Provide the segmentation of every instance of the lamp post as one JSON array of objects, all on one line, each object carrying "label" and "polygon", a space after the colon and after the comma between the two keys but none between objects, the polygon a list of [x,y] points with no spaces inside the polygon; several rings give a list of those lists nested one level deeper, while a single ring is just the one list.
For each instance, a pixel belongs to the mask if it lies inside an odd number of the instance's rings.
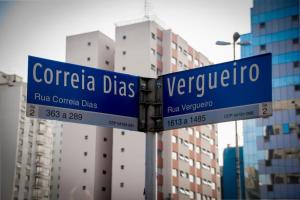
[{"label": "lamp post", "polygon": [[[238,140],[237,121],[235,119],[235,136],[236,154],[235,153],[236,160],[236,173],[237,191],[237,199],[242,199],[241,185],[240,168],[240,157],[238,141]],[[236,44],[237,44],[241,46],[245,46],[250,45],[250,42],[248,41],[237,42],[240,37],[240,34],[237,32],[236,31],[233,35],[233,42],[219,41],[216,42],[216,45],[224,46],[227,45],[233,45],[233,58],[235,61],[236,57],[236,52],[235,54]]]}]

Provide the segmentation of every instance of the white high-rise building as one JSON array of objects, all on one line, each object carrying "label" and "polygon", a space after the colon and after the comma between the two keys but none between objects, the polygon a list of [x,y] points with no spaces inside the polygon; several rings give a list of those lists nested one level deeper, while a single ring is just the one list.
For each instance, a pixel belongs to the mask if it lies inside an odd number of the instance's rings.
[{"label": "white high-rise building", "polygon": [[[220,180],[217,149],[217,130],[215,125],[205,125],[162,132],[158,134],[157,143],[157,199],[220,199]],[[125,73],[146,77],[154,78],[162,74],[191,69],[195,67],[200,67],[211,64],[207,57],[194,49],[182,38],[170,30],[160,25],[155,20],[143,19],[139,21],[118,23],[116,27],[115,71]],[[145,179],[145,133],[114,129],[113,142],[112,200],[125,199],[143,199],[143,195]]]},{"label": "white high-rise building", "polygon": [[[111,193],[112,143],[112,129],[94,126],[71,123],[64,123],[62,151],[62,163],[60,185],[60,199],[110,199]],[[67,37],[66,46],[66,62],[87,66],[109,70],[113,70],[114,62],[114,41],[105,35],[98,31],[87,33]]]},{"label": "white high-rise building", "polygon": [[[57,122],[30,118],[26,118],[26,85],[18,75],[10,75],[0,72],[0,121],[1,161],[1,199],[51,199],[57,199],[58,193],[52,188],[59,187],[57,181],[59,177],[60,156],[61,152],[60,146],[61,132],[61,123]],[[57,150],[57,155],[52,152]]]}]

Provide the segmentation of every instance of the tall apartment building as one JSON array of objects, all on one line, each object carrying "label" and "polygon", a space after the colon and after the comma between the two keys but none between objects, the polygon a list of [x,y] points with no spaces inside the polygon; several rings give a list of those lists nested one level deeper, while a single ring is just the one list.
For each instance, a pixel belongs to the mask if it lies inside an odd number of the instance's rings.
[{"label": "tall apartment building", "polygon": [[254,4],[251,10],[251,33],[243,35],[240,39],[250,41],[252,45],[241,47],[242,58],[267,52],[272,52],[272,87],[273,109],[273,116],[266,119],[261,119],[249,120],[244,122],[244,149],[246,197],[250,199],[258,198],[267,199],[300,199],[300,164],[299,160],[300,156],[300,51],[299,39],[300,35],[300,24],[299,20],[300,4],[300,0],[254,0]]},{"label": "tall apartment building", "polygon": [[[64,123],[62,150],[62,159],[60,184],[61,186],[59,191],[60,199],[111,199],[111,184],[112,152],[112,129],[108,128],[71,123]],[[114,62],[114,41],[98,31],[87,33],[67,37],[66,44],[66,62],[103,69],[113,70]]]},{"label": "tall apartment building", "polygon": [[[144,199],[145,175],[145,134],[140,132],[106,128],[84,125],[65,123],[64,128],[60,196],[63,199],[69,198],[78,199],[88,198],[93,199],[131,199]],[[209,65],[210,61],[203,55],[195,50],[181,37],[164,28],[154,21],[148,19],[116,25],[116,42],[99,32],[86,33],[67,37],[66,61],[72,63],[99,68],[146,77],[155,78],[160,74],[189,69],[200,66]],[[169,198],[176,199],[213,199],[220,199],[220,187],[217,148],[217,132],[215,125],[196,127],[158,133],[157,146],[158,157],[157,162],[157,199],[163,199]]]},{"label": "tall apartment building", "polygon": [[[10,75],[0,72],[0,103],[1,151],[1,199],[57,199],[58,192],[53,188],[58,187],[57,179],[59,178],[60,155],[61,123],[29,118],[26,117],[26,83],[22,82],[21,78],[15,75]],[[58,151],[55,155],[53,152],[54,148]]]},{"label": "tall apartment building", "polygon": [[[162,132],[158,134],[157,141],[157,199],[220,199],[220,181],[217,150],[217,129],[215,125],[207,125]],[[170,30],[163,27],[153,20],[145,19],[139,21],[117,24],[116,29],[115,66],[115,71],[125,73],[146,77],[150,77],[154,78],[162,74],[184,70],[193,69],[191,68],[212,64],[209,60],[199,52],[195,50],[182,38]],[[112,199],[142,199],[143,195],[145,179],[145,133],[114,129],[113,142]]]}]

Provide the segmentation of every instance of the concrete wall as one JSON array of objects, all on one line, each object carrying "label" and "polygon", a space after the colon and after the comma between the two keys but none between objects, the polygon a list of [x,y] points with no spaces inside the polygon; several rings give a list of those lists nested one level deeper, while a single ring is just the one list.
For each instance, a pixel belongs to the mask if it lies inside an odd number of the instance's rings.
[{"label": "concrete wall", "polygon": [[[95,126],[69,123],[64,123],[62,155],[62,171],[60,193],[61,199],[67,199],[71,197],[75,199],[110,199],[111,175],[112,136],[112,128],[103,128]],[[109,70],[113,70],[114,62],[114,44],[113,40],[98,31],[70,36],[67,37],[66,42],[66,61],[71,63]],[[87,156],[84,156],[84,152],[87,152]],[[106,157],[102,156],[106,153]]]},{"label": "concrete wall", "polygon": [[1,199],[12,199],[14,186],[13,186],[15,170],[17,145],[18,133],[20,132],[19,127],[20,126],[19,121],[20,113],[19,115],[20,104],[22,96],[22,84],[18,83],[12,87],[5,85],[0,85],[0,119],[1,153]]}]

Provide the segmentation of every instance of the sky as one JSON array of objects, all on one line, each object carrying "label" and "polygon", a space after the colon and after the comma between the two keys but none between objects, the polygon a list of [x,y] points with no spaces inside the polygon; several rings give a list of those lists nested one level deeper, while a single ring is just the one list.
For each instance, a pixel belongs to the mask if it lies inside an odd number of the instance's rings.
[{"label": "sky", "polygon": [[[77,0],[73,1],[69,0],[42,0],[28,1],[25,0],[21,1],[0,1],[0,71],[10,74],[17,74],[27,80],[27,56],[31,55],[59,61],[65,61],[65,36],[92,31],[99,30],[113,39],[115,36],[115,24],[122,21],[141,18],[145,15],[144,4],[144,0],[97,0],[89,1]],[[233,56],[232,46],[215,46],[217,40],[231,41],[234,32],[238,32],[241,34],[250,32],[250,9],[252,6],[252,0],[152,0],[150,4],[150,14],[155,15],[174,32],[178,34],[186,40],[191,46],[204,54],[214,63],[219,63],[232,60]],[[219,141],[220,163],[222,164],[222,155],[223,148],[230,144],[234,147],[234,122],[219,124]],[[242,131],[241,122],[239,122],[239,129],[240,136]],[[239,58],[239,49],[237,49],[237,58]],[[242,143],[242,136],[239,141]]]}]

